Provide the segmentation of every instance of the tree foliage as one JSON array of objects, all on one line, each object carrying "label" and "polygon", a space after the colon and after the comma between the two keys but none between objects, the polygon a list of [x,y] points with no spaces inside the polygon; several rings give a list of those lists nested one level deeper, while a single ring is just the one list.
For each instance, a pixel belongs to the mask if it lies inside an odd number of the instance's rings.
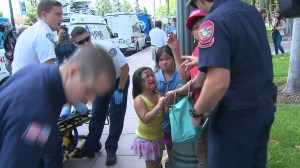
[{"label": "tree foliage", "polygon": [[0,10],[0,17],[3,17],[3,12],[4,11]]},{"label": "tree foliage", "polygon": [[[168,17],[167,4],[165,4],[161,6],[157,8],[156,7],[155,16],[157,18],[164,18]],[[169,16],[176,16],[176,0],[169,0]]]},{"label": "tree foliage", "polygon": [[109,13],[113,12],[113,7],[109,0],[96,0],[95,7],[95,11],[99,13],[99,14],[103,16],[106,14],[104,13]]},{"label": "tree foliage", "polygon": [[127,0],[124,0],[123,7],[124,12],[130,12],[128,13],[134,12],[134,8],[133,8],[131,3]]},{"label": "tree foliage", "polygon": [[25,1],[26,9],[26,13],[25,24],[30,25],[34,24],[37,20],[37,6],[39,2],[39,0],[27,0]]}]

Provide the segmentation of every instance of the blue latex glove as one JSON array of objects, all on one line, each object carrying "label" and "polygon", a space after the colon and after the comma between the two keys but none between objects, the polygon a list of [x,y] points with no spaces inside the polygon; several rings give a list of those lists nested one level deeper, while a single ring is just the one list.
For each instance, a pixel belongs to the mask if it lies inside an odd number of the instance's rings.
[{"label": "blue latex glove", "polygon": [[79,102],[81,103],[76,103],[78,104],[74,105],[74,107],[76,110],[80,115],[84,115],[87,114],[88,110],[87,106],[86,105],[86,104]]},{"label": "blue latex glove", "polygon": [[113,95],[113,96],[115,99],[115,104],[119,105],[120,104],[122,103],[123,99],[123,93],[122,93],[117,90],[116,90]]},{"label": "blue latex glove", "polygon": [[70,115],[71,113],[71,106],[67,105],[65,105],[62,109],[60,115],[60,117],[66,117]]}]

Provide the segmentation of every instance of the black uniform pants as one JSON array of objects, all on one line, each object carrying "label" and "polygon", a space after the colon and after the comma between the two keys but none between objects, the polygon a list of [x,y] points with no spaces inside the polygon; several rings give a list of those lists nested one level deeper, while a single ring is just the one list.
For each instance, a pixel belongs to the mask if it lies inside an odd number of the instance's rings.
[{"label": "black uniform pants", "polygon": [[225,109],[221,107],[213,120],[209,131],[208,164],[208,168],[266,168],[267,152],[267,146],[269,138],[270,129],[274,119],[274,114],[275,108],[273,102],[269,102],[263,105],[251,108],[240,110]]}]

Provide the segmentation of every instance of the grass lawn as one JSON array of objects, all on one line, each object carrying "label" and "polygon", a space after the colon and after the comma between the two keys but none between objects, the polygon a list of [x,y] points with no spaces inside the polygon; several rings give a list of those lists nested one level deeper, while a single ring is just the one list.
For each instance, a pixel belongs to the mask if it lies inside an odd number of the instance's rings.
[{"label": "grass lawn", "polygon": [[[275,114],[275,120],[272,127],[270,136],[270,140],[268,150],[268,161],[267,168],[296,168],[300,167],[300,123],[299,125],[300,117],[300,104],[277,104],[277,111]],[[289,64],[289,55],[284,60],[279,57],[273,57],[274,71],[274,81],[277,85],[286,83],[287,76]]]},{"label": "grass lawn", "polygon": [[288,70],[289,66],[290,54],[288,54],[284,57],[283,57],[284,59],[278,56],[273,56],[273,65],[274,77],[274,81],[276,84],[277,85],[281,85],[286,83],[287,82]]}]

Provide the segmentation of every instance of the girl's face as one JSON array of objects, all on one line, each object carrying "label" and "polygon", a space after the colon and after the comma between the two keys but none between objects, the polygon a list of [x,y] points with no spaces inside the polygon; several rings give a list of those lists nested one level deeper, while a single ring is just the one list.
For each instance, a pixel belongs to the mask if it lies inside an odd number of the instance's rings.
[{"label": "girl's face", "polygon": [[197,40],[198,40],[198,37],[199,33],[198,35],[199,31],[199,28],[201,24],[202,20],[201,18],[200,20],[195,23],[192,29],[192,33],[194,38]]},{"label": "girl's face", "polygon": [[275,18],[277,18],[281,15],[277,12],[275,12],[275,16],[274,14]]},{"label": "girl's face", "polygon": [[172,57],[168,54],[169,53],[163,52],[159,59],[159,68],[163,70],[164,71],[169,71],[169,72],[174,70],[175,65],[175,61],[173,57]]},{"label": "girl's face", "polygon": [[148,69],[146,70],[144,70],[141,75],[141,77],[143,80],[143,90],[155,90],[156,88],[156,79],[154,74],[152,70]]}]

